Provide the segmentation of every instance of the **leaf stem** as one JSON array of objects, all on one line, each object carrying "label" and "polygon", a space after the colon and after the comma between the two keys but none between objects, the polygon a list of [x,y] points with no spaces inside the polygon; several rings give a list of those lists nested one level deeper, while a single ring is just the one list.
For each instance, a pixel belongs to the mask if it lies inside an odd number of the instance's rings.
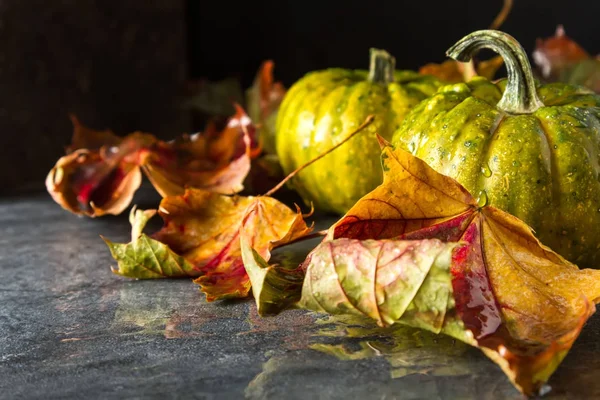
[{"label": "leaf stem", "polygon": [[324,157],[348,141],[358,133],[368,126],[374,121],[375,117],[374,115],[369,115],[365,120],[356,130],[351,133],[347,137],[337,144],[318,156],[299,167],[288,175],[274,187],[264,194],[264,196],[271,196],[302,170]]}]

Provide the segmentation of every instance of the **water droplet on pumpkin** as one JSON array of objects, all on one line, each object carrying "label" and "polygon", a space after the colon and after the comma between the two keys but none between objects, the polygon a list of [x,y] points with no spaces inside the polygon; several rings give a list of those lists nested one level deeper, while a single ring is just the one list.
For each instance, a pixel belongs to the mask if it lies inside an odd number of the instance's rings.
[{"label": "water droplet on pumpkin", "polygon": [[522,165],[521,164],[519,161],[515,160],[512,162],[512,166],[514,167],[518,167]]},{"label": "water droplet on pumpkin", "polygon": [[556,149],[559,147],[556,145],[553,146],[555,150]]},{"label": "water droplet on pumpkin", "polygon": [[414,154],[416,150],[416,146],[414,142],[410,142],[408,145],[408,148],[411,153]]},{"label": "water droplet on pumpkin", "polygon": [[488,164],[486,163],[481,167],[481,171],[484,176],[488,178],[491,177],[492,173],[492,172]]},{"label": "water droplet on pumpkin", "polygon": [[481,113],[477,113],[479,114],[476,114],[476,117],[481,117]]},{"label": "water droplet on pumpkin", "polygon": [[442,129],[447,129],[448,125],[446,124],[445,123],[442,127]]},{"label": "water droplet on pumpkin", "polygon": [[467,147],[471,147],[472,143],[470,140],[466,140],[468,141],[465,141],[464,146]]},{"label": "water droplet on pumpkin", "polygon": [[487,193],[485,190],[481,190],[477,198],[477,203],[479,207],[485,207],[488,203],[488,198]]}]

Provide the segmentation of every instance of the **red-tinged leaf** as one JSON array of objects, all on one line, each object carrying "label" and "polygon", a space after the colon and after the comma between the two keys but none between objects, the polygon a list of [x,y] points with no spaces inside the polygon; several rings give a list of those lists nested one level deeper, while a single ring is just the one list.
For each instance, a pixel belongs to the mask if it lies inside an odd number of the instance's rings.
[{"label": "red-tinged leaf", "polygon": [[274,63],[270,59],[262,63],[253,83],[252,87],[247,90],[246,95],[248,112],[252,120],[259,124],[259,136],[262,144],[262,148],[269,154],[275,154],[275,123],[279,107],[286,92],[285,88],[281,82],[275,82],[273,76]]},{"label": "red-tinged leaf", "polygon": [[158,143],[153,149],[143,166],[144,171],[156,189],[163,197],[183,194],[186,187],[193,187],[225,194],[237,193],[243,189],[243,182],[249,172],[252,158],[256,157],[261,151],[257,143],[255,129],[250,119],[242,108],[236,105],[236,115],[230,118],[224,130],[219,132],[214,126],[210,124],[206,132],[189,136],[184,136],[179,139],[166,143]]},{"label": "red-tinged leaf", "polygon": [[[187,189],[183,195],[164,197],[158,211],[164,222],[163,227],[148,238],[164,247],[163,251],[167,251],[180,257],[193,266],[193,272],[186,268],[187,276],[199,276],[196,280],[209,301],[227,298],[246,297],[251,287],[249,278],[243,266],[240,242],[242,232],[247,241],[265,258],[269,259],[271,250],[309,234],[313,228],[307,226],[299,210],[294,211],[273,198],[265,196],[253,197],[229,196],[198,189]],[[127,246],[126,260],[113,251],[113,255],[121,265],[127,262],[127,276],[138,278],[151,278],[168,277],[168,274],[161,273],[148,275],[144,269],[134,266],[135,260],[143,260],[148,258],[148,247],[136,246],[133,240],[131,244],[120,246]],[[163,271],[180,271],[174,268],[162,268]],[[139,277],[134,271],[140,271]],[[133,225],[135,231],[140,230]]]},{"label": "red-tinged leaf", "polygon": [[533,60],[537,68],[538,75],[546,82],[559,82],[583,86],[597,93],[600,93],[600,58],[592,56],[584,49],[572,39],[567,36],[562,25],[559,25],[554,36],[544,39],[537,39],[536,43],[536,47],[532,55]]},{"label": "red-tinged leaf", "polygon": [[600,300],[600,271],[579,269],[539,242],[528,226],[513,216],[489,206],[479,207],[471,195],[455,181],[434,171],[423,161],[400,149],[394,149],[383,142],[382,164],[384,169],[384,183],[360,200],[343,218],[330,229],[327,239],[392,239],[411,240],[436,239],[464,242],[470,244],[454,254],[451,268],[453,293],[457,312],[464,327],[488,356],[500,365],[518,389],[529,395],[537,393],[560,363],[578,335],[584,323],[595,310],[594,304]]},{"label": "red-tinged leaf", "polygon": [[559,79],[563,71],[572,67],[579,62],[590,58],[590,55],[579,45],[565,34],[564,26],[560,25],[557,28],[554,36],[544,39],[538,38],[536,41],[536,47],[532,54],[533,60],[541,71],[542,76],[546,79]]},{"label": "red-tinged leaf", "polygon": [[[67,149],[69,153],[60,159],[47,176],[46,186],[53,199],[65,209],[76,214],[94,217],[106,214],[119,214],[128,207],[134,194],[141,182],[140,166],[161,196],[183,194],[185,187],[196,187],[220,193],[231,194],[241,191],[251,165],[251,160],[260,153],[254,128],[249,118],[241,107],[236,106],[237,114],[229,119],[226,128],[219,132],[212,124],[204,134],[186,135],[167,143],[159,140],[150,134],[135,132],[123,138],[118,138],[109,131],[95,131],[85,127],[73,116],[74,132],[72,145]],[[90,148],[79,148],[86,145]]]},{"label": "red-tinged leaf", "polygon": [[135,134],[116,146],[104,146],[97,150],[79,149],[61,158],[46,177],[46,188],[56,202],[65,209],[79,215],[94,217],[110,214],[118,215],[128,207],[135,192],[141,184],[141,173],[137,165],[140,154],[141,143],[150,139],[145,135]]}]

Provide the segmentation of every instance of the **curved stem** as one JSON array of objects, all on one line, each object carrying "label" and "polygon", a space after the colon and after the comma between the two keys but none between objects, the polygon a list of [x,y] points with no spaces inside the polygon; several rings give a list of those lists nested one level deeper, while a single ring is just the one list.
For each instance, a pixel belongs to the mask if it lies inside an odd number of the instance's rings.
[{"label": "curved stem", "polygon": [[394,82],[395,58],[386,51],[380,49],[370,48],[370,63],[368,80],[372,82],[386,84]]},{"label": "curved stem", "polygon": [[500,54],[504,60],[508,74],[507,83],[503,96],[497,105],[503,111],[514,114],[531,114],[544,105],[538,97],[531,67],[525,51],[514,38],[506,33],[495,30],[480,30],[466,36],[460,40],[446,52],[447,56],[459,61],[465,62],[470,60],[478,51],[484,48],[490,49]]}]

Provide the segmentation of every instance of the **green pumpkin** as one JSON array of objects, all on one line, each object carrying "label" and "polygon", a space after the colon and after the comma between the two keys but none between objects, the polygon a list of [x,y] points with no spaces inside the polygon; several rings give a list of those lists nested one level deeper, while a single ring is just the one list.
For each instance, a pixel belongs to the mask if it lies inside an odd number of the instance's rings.
[{"label": "green pumpkin", "polygon": [[509,212],[529,224],[542,242],[581,267],[600,267],[600,97],[582,87],[558,83],[536,86],[526,54],[517,41],[506,33],[486,29],[468,35],[447,51],[449,56],[460,61],[468,61],[479,49],[488,48],[499,53],[504,59],[509,77],[495,84],[483,78],[443,87],[434,95],[415,107],[392,138],[392,144],[401,147],[427,162],[434,169],[457,180],[483,203],[487,203]]},{"label": "green pumpkin", "polygon": [[312,202],[316,209],[343,214],[360,198],[381,183],[380,148],[376,138],[376,132],[389,140],[409,110],[425,98],[434,93],[441,84],[436,78],[411,71],[395,71],[395,59],[383,50],[371,49],[370,71],[334,68],[308,73],[291,87],[283,99],[276,121],[276,151],[284,171],[288,174],[340,142],[363,123],[368,115],[375,115],[374,122],[336,150],[301,171],[291,182],[291,186],[298,191],[307,204]]}]

